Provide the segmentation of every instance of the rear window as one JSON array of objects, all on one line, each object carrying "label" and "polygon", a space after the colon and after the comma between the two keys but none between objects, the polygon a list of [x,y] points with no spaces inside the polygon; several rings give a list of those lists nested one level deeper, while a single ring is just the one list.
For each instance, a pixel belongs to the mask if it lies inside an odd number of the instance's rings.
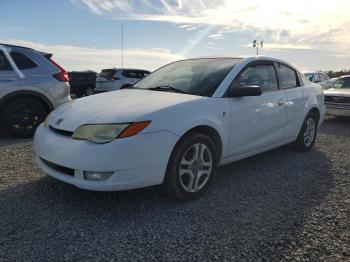
[{"label": "rear window", "polygon": [[298,79],[296,71],[295,71],[291,68],[288,66],[283,64],[279,64],[278,70],[280,79],[280,87],[283,89],[288,89],[296,87],[300,87],[299,79]]},{"label": "rear window", "polygon": [[18,69],[22,70],[35,68],[38,67],[36,63],[35,63],[29,58],[25,55],[21,53],[17,52],[11,52],[11,56],[16,65],[17,65]]},{"label": "rear window", "polygon": [[4,53],[2,52],[4,51],[0,51],[0,71],[11,71],[13,70]]}]

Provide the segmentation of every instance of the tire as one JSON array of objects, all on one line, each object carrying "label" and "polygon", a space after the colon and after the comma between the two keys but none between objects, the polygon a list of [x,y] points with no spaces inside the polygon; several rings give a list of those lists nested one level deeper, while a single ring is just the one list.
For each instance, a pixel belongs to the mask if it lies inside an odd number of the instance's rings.
[{"label": "tire", "polygon": [[297,150],[305,152],[305,151],[309,151],[313,146],[315,142],[317,134],[318,119],[315,113],[314,112],[310,112],[306,117],[303,123],[302,127],[300,131],[297,139],[293,144],[294,148],[298,149]]},{"label": "tire", "polygon": [[85,96],[89,96],[94,94],[94,89],[92,87],[88,87],[85,91]]},{"label": "tire", "polygon": [[[163,190],[171,197],[183,201],[188,201],[197,199],[205,193],[214,178],[218,163],[218,155],[216,147],[213,141],[207,136],[200,133],[194,132],[188,134],[179,141],[175,147],[170,157],[163,185],[162,186]],[[198,158],[198,152],[203,152],[201,158]]]},{"label": "tire", "polygon": [[30,97],[26,98],[17,98],[11,101],[5,105],[2,115],[2,119],[3,125],[8,132],[16,137],[23,138],[29,138],[33,137],[36,129],[45,119],[48,114],[48,110],[46,108],[43,103],[36,99]]}]

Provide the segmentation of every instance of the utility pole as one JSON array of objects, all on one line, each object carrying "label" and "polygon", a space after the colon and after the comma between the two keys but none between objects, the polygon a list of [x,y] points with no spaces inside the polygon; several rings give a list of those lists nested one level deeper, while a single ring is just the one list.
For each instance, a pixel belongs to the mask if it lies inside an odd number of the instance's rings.
[{"label": "utility pole", "polygon": [[256,55],[259,56],[259,48],[263,48],[264,44],[264,41],[257,42],[257,40],[254,40],[253,43],[253,48],[256,48]]}]

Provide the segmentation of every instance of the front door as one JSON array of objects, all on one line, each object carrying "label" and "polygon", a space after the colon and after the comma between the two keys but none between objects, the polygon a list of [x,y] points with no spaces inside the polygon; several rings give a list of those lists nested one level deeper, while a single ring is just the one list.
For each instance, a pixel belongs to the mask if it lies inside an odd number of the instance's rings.
[{"label": "front door", "polygon": [[230,88],[234,88],[239,86],[249,88],[248,86],[260,86],[263,92],[261,96],[230,98],[230,112],[231,120],[230,141],[231,157],[246,153],[276,144],[283,141],[287,116],[286,104],[287,102],[286,94],[283,90],[279,90],[275,67],[272,62],[264,61],[255,61],[247,66],[236,78],[233,82]]}]

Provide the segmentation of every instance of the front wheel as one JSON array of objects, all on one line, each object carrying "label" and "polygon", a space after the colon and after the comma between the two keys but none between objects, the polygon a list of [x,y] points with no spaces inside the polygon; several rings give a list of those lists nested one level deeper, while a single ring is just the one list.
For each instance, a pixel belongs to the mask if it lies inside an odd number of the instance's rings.
[{"label": "front wheel", "polygon": [[214,142],[206,135],[199,133],[191,133],[180,140],[174,149],[171,155],[163,185],[163,189],[172,197],[183,201],[197,199],[205,193],[214,177],[218,163],[218,154]]},{"label": "front wheel", "polygon": [[311,149],[315,142],[317,133],[317,129],[318,121],[316,116],[314,112],[310,112],[305,119],[302,127],[297,139],[294,143],[295,148],[302,151],[307,151]]}]

